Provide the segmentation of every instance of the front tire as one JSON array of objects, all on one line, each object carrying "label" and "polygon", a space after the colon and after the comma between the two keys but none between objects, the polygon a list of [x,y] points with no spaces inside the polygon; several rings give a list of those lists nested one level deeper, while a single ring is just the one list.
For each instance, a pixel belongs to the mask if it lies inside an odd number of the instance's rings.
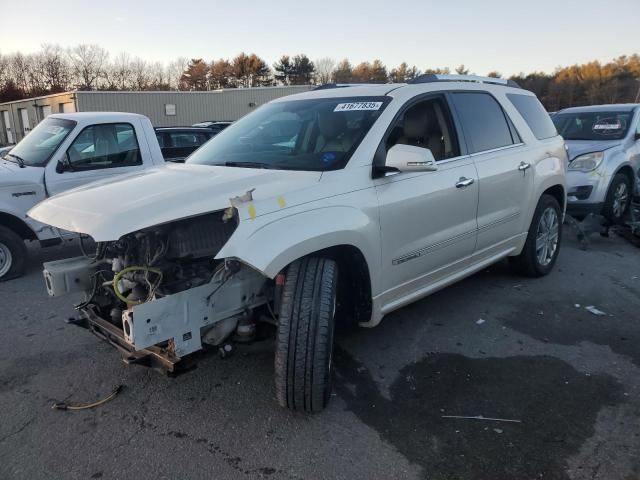
[{"label": "front tire", "polygon": [[27,249],[23,239],[12,230],[0,225],[0,282],[21,276],[24,272],[26,264],[27,253]]},{"label": "front tire", "polygon": [[517,257],[510,257],[509,261],[517,271],[531,277],[540,277],[548,274],[552,269],[556,261],[559,252],[562,234],[561,209],[556,199],[552,195],[544,194],[540,199],[536,208],[523,250]]},{"label": "front tire", "polygon": [[338,273],[336,262],[326,258],[306,257],[291,264],[287,271],[280,307],[275,362],[275,382],[277,398],[280,405],[295,411],[314,413],[324,409],[330,397],[331,388],[333,339]]},{"label": "front tire", "polygon": [[608,190],[603,209],[603,216],[612,224],[617,225],[623,222],[624,215],[628,208],[631,198],[631,182],[626,174],[618,173],[613,178]]}]

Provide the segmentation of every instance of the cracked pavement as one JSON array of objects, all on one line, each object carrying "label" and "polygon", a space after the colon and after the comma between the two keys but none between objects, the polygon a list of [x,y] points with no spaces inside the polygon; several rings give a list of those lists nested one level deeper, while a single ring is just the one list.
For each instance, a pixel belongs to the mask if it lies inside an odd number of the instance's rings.
[{"label": "cracked pavement", "polygon": [[[353,330],[339,336],[335,358],[336,388],[327,412],[314,416],[291,414],[277,406],[273,389],[273,343],[268,341],[240,347],[232,358],[222,360],[213,354],[202,357],[195,369],[172,379],[144,367],[123,365],[116,351],[86,331],[64,322],[72,314],[73,297],[47,298],[40,272],[40,262],[78,254],[75,243],[42,250],[32,247],[33,256],[27,276],[0,284],[3,347],[0,353],[0,479],[120,479],[247,478],[298,479],[358,478],[381,479],[563,479],[630,480],[640,478],[640,251],[614,235],[610,238],[593,237],[589,250],[581,251],[568,228],[554,273],[543,279],[529,279],[512,275],[504,262],[388,316],[378,328]],[[126,386],[115,399],[95,409],[74,412],[51,410],[55,401],[90,402],[105,397],[118,383]],[[450,415],[520,419],[520,423],[443,417]],[[591,304],[609,315],[597,317],[584,309]]]}]

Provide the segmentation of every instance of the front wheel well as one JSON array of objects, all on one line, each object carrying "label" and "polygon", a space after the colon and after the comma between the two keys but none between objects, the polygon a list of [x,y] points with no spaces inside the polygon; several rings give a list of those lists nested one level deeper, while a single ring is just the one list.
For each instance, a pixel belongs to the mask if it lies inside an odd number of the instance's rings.
[{"label": "front wheel well", "polygon": [[633,170],[629,165],[626,165],[622,167],[615,173],[618,174],[623,174],[625,175],[629,178],[631,185],[632,192],[633,191],[635,184],[635,178]]},{"label": "front wheel well", "polygon": [[0,212],[0,224],[12,230],[24,240],[36,240],[37,238],[35,234],[31,228],[22,220],[15,216],[4,212]]},{"label": "front wheel well", "polygon": [[543,195],[547,194],[553,196],[557,201],[563,212],[566,206],[566,199],[565,190],[562,185],[555,185],[548,188],[541,194]]},{"label": "front wheel well", "polygon": [[370,272],[367,262],[362,252],[356,246],[344,244],[330,247],[305,255],[309,257],[315,257],[332,258],[338,265],[338,302],[339,310],[337,320],[352,323],[366,322],[370,321],[372,313],[372,296]]}]

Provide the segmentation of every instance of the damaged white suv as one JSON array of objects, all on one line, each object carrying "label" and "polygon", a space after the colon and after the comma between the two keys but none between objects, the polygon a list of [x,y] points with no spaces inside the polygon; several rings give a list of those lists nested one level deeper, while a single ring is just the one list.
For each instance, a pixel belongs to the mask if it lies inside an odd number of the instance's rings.
[{"label": "damaged white suv", "polygon": [[191,156],[184,165],[167,165],[62,193],[35,206],[28,215],[44,223],[90,236],[98,243],[95,255],[47,263],[43,272],[50,295],[84,291],[87,298],[77,306],[90,330],[117,346],[127,361],[149,361],[172,372],[184,357],[203,348],[203,344],[222,345],[230,339],[250,339],[260,321],[277,325],[275,364],[277,398],[283,406],[310,413],[323,409],[330,395],[334,324],[353,320],[366,327],[375,326],[388,313],[507,257],[523,272],[537,277],[549,273],[558,255],[565,198],[566,155],[563,141],[535,96],[507,81],[491,78],[424,75],[407,84],[328,86],[271,102],[227,128]]}]

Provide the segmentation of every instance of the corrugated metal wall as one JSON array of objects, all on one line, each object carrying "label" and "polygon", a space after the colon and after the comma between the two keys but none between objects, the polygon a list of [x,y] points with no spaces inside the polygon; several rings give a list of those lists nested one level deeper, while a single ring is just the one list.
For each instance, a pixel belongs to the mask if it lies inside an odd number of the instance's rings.
[{"label": "corrugated metal wall", "polygon": [[[76,111],[82,112],[101,111],[131,112],[147,115],[154,126],[187,126],[197,122],[209,120],[236,120],[263,104],[280,97],[310,90],[314,86],[285,86],[283,87],[265,87],[198,92],[122,92],[84,91],[68,92],[0,104],[0,144],[9,143],[9,132],[13,137],[14,144],[20,140],[41,121],[50,109],[51,113],[68,113]],[[167,105],[175,105],[175,115],[167,115]],[[3,110],[7,112],[9,125],[5,125]]]},{"label": "corrugated metal wall", "polygon": [[75,92],[66,92],[64,93],[56,94],[10,102],[0,103],[0,144],[4,144],[9,143],[9,136],[11,135],[14,143],[22,139],[26,133],[30,131],[49,113],[75,112],[74,98]]},{"label": "corrugated metal wall", "polygon": [[[187,126],[197,122],[209,120],[236,120],[264,103],[280,97],[309,90],[314,86],[288,86],[284,87],[267,87],[199,92],[102,92],[98,91],[86,92],[76,92],[78,111],[117,111],[138,113],[148,116],[154,126]],[[175,105],[175,115],[167,115],[167,105]]]}]

